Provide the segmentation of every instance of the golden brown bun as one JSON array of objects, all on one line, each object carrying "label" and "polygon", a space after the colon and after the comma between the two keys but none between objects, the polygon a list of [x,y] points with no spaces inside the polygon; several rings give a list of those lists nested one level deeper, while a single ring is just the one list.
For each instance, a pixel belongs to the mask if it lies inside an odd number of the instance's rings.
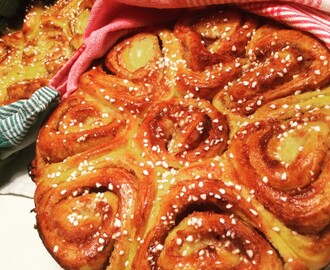
[{"label": "golden brown bun", "polygon": [[82,44],[82,37],[94,0],[59,0],[53,5],[49,6],[45,6],[37,1],[29,8],[25,16],[23,25],[20,30],[5,32],[0,38],[0,106],[14,102],[23,99],[29,98],[36,90],[43,86],[47,86],[50,80],[69,59],[73,54]]},{"label": "golden brown bun", "polygon": [[330,112],[330,52],[321,42],[306,33],[284,27],[232,8],[222,8],[190,11],[177,21],[172,28],[141,32],[127,37],[121,41],[105,55],[100,64],[85,72],[80,78],[77,90],[57,108],[40,131],[37,143],[37,153],[31,173],[37,186],[35,197],[37,228],[46,247],[59,264],[67,269],[321,269],[330,263],[330,184],[329,180]]}]

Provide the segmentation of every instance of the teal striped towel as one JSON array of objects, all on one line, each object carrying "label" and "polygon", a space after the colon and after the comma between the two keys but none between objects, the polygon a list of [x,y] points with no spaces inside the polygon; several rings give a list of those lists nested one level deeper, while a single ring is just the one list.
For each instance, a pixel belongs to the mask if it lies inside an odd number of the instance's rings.
[{"label": "teal striped towel", "polygon": [[38,90],[27,100],[22,100],[0,107],[0,161],[4,161],[18,151],[34,142],[36,138],[37,132],[45,115],[58,100],[59,94],[57,91],[49,87],[43,87]]}]

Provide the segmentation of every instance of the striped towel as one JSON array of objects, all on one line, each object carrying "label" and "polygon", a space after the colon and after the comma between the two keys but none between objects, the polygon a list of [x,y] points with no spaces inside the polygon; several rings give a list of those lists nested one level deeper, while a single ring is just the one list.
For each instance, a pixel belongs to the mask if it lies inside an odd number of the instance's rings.
[{"label": "striped towel", "polygon": [[[30,99],[18,101],[5,106],[0,107],[0,161],[8,158],[13,153],[22,148],[22,145],[26,146],[26,142],[23,142],[32,126],[34,131],[37,131],[36,123],[39,118],[41,118],[42,113],[50,109],[51,105],[59,95],[57,91],[49,87],[42,87],[33,94]],[[28,136],[28,141],[32,143],[35,139],[36,132],[33,132],[34,136]]]}]

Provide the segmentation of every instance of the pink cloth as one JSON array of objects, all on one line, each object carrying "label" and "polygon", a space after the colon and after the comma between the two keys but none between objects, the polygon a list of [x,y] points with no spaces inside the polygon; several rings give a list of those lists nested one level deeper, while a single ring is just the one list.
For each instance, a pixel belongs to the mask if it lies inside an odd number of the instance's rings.
[{"label": "pink cloth", "polygon": [[150,26],[172,20],[178,17],[184,8],[210,5],[217,4],[234,4],[241,8],[256,14],[274,19],[298,29],[309,32],[322,40],[330,49],[330,1],[326,0],[297,0],[273,1],[251,0],[116,0],[96,0],[91,13],[90,18],[84,36],[84,44],[67,63],[56,75],[51,82],[51,86],[59,91],[64,99],[76,89],[79,76],[88,68],[92,61],[104,55],[116,42],[121,37],[134,29],[146,26]]}]

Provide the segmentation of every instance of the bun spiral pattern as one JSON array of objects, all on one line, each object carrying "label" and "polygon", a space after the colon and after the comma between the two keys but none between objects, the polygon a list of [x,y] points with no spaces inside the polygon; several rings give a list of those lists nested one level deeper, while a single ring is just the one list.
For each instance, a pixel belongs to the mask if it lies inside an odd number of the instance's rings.
[{"label": "bun spiral pattern", "polygon": [[159,209],[153,218],[155,225],[148,233],[143,244],[139,249],[133,264],[133,269],[177,269],[193,267],[193,269],[206,269],[211,266],[215,269],[264,269],[268,267],[275,269],[283,269],[283,264],[272,247],[258,232],[254,227],[261,226],[259,219],[255,214],[258,208],[254,208],[253,202],[247,203],[243,197],[242,187],[232,182],[224,182],[221,171],[213,162],[193,166],[193,173],[185,168],[179,171],[175,176],[175,184],[171,187],[171,191],[164,196],[159,204]]},{"label": "bun spiral pattern", "polygon": [[40,177],[46,179],[53,179],[53,181],[40,181],[34,198],[39,202],[35,209],[38,214],[38,226],[41,237],[48,249],[64,268],[73,269],[105,269],[109,262],[109,256],[114,269],[125,269],[125,263],[136,249],[138,244],[136,239],[141,238],[144,232],[146,221],[155,193],[155,185],[152,181],[153,170],[148,166],[142,168],[134,156],[126,156],[123,160],[122,153],[114,156],[110,155],[104,150],[67,160],[66,166],[59,164],[53,164],[44,171]]},{"label": "bun spiral pattern", "polygon": [[[251,115],[262,105],[271,101],[297,93],[314,90],[324,86],[328,84],[330,79],[329,72],[330,65],[327,59],[329,54],[328,49],[322,46],[320,42],[309,36],[296,30],[279,29],[271,26],[263,26],[258,29],[246,47],[247,67],[238,80],[228,86],[217,94],[214,99],[214,103],[219,104],[219,109],[225,108],[235,114],[244,115]],[[298,42],[303,38],[305,42]]]},{"label": "bun spiral pattern", "polygon": [[[60,265],[68,269],[321,269],[330,263],[329,139],[330,117],[329,66],[330,54],[328,49],[319,41],[307,34],[246,13],[233,7],[221,6],[187,11],[172,27],[145,29],[124,38],[80,77],[77,90],[57,107],[38,134],[36,157],[31,168],[31,175],[37,186],[35,197],[37,228],[46,247]],[[271,39],[268,47],[265,41],[266,37]],[[296,43],[297,38],[306,42]]]},{"label": "bun spiral pattern", "polygon": [[141,149],[147,149],[148,153],[157,161],[167,162],[170,166],[176,168],[180,167],[186,163],[188,164],[199,160],[219,155],[227,148],[228,134],[228,127],[226,117],[208,102],[204,100],[200,100],[170,99],[172,100],[154,103],[147,112],[138,132],[138,137]]},{"label": "bun spiral pattern", "polygon": [[132,112],[132,114],[140,114],[149,106],[151,102],[160,99],[167,99],[173,95],[164,78],[164,60],[162,56],[158,38],[156,34],[149,33],[138,34],[122,43],[119,43],[106,57],[103,67],[99,66],[92,69],[81,76],[80,80],[81,86],[85,89],[89,89],[102,98],[103,98],[119,107],[124,107]]},{"label": "bun spiral pattern", "polygon": [[[263,118],[249,124],[235,133],[228,152],[230,156],[234,157],[231,162],[238,171],[237,176],[245,185],[256,190],[258,197],[290,227],[302,233],[321,232],[329,223],[330,198],[327,193],[329,172],[329,148],[330,109],[322,107],[304,112],[300,106],[298,97],[294,108],[282,116],[278,110],[277,114],[268,119]],[[323,101],[330,102],[328,95]],[[281,99],[276,106],[281,105]]]},{"label": "bun spiral pattern", "polygon": [[[39,155],[43,157],[47,163],[57,162],[61,161],[70,156],[95,147],[106,146],[111,139],[112,144],[120,144],[126,140],[126,134],[130,128],[131,115],[117,107],[111,106],[105,102],[101,102],[92,95],[87,95],[87,92],[83,92],[77,91],[58,107],[56,111],[50,117],[47,123],[40,132],[42,139],[37,141],[42,146],[38,149]],[[61,151],[54,151],[54,149],[61,149]]]}]

